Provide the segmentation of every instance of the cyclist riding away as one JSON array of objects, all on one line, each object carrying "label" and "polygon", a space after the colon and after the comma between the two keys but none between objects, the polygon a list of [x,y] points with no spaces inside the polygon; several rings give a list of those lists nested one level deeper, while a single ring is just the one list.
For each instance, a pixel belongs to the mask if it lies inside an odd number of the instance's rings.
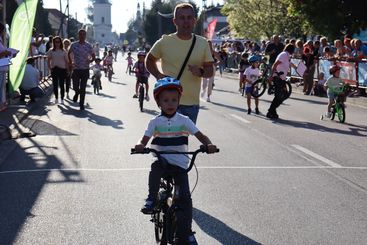
[{"label": "cyclist riding away", "polygon": [[138,61],[134,64],[133,69],[135,73],[137,79],[135,89],[135,93],[133,97],[134,98],[138,98],[138,93],[139,83],[140,83],[144,84],[146,93],[145,98],[148,102],[149,100],[149,96],[148,94],[149,90],[149,86],[148,79],[150,74],[146,68],[145,65],[145,61],[146,53],[143,51],[141,51],[137,53]]},{"label": "cyclist riding away", "polygon": [[330,67],[329,71],[332,76],[328,79],[324,85],[327,90],[327,95],[329,100],[327,110],[327,112],[325,116],[330,119],[331,113],[331,108],[335,102],[335,100],[337,96],[341,91],[340,90],[344,82],[340,77],[339,78],[340,74],[341,67],[337,65],[334,65]]},{"label": "cyclist riding away", "polygon": [[108,54],[104,59],[107,70],[107,72],[109,68],[111,69],[112,73],[113,74],[114,74],[113,69],[113,65],[114,59],[113,54],[111,49],[110,51],[109,49]]},{"label": "cyclist riding away", "polygon": [[[214,153],[218,148],[211,143],[210,139],[198,130],[194,123],[187,117],[177,112],[182,92],[182,87],[180,83],[177,79],[170,77],[166,77],[157,81],[154,88],[154,98],[158,106],[161,110],[161,114],[152,119],[149,124],[142,139],[136,144],[135,149],[138,152],[142,152],[152,136],[154,136],[150,148],[160,151],[168,151],[187,152],[188,148],[188,138],[189,134],[195,135],[198,140],[208,148],[208,153]],[[161,176],[169,170],[177,170],[177,174],[173,176],[175,183],[180,186],[179,192],[179,200],[176,201],[182,209],[183,214],[181,219],[176,222],[182,227],[178,228],[174,238],[175,244],[197,244],[196,240],[191,230],[192,216],[192,202],[188,179],[188,173],[184,170],[188,168],[189,159],[186,155],[174,154],[162,154],[161,156],[168,167],[163,167],[162,163],[157,161],[153,162],[149,176],[149,194],[141,211],[145,214],[153,214],[160,183]]]}]

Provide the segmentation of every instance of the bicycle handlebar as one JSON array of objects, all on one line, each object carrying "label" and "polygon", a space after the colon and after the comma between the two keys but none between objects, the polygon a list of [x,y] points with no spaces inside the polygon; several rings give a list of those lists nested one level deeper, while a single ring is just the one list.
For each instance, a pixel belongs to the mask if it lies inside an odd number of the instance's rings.
[{"label": "bicycle handlebar", "polygon": [[[150,148],[144,148],[142,152],[139,151],[139,152],[134,149],[136,148],[131,148],[131,154],[144,154],[155,153],[160,161],[161,161],[161,155],[164,154],[187,154],[192,155],[192,156],[189,167],[190,168],[186,169],[186,172],[189,172],[192,168],[196,158],[197,154],[202,153],[208,153],[207,147],[205,145],[201,145],[200,148],[194,151],[184,152],[165,151],[158,151],[154,149]],[[219,149],[217,149],[216,152],[219,152]]]}]

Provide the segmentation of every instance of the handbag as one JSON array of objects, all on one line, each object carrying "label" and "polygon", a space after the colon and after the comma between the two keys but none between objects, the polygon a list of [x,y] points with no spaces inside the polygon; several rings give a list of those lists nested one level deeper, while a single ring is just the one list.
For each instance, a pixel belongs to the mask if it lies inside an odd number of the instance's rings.
[{"label": "handbag", "polygon": [[178,81],[181,77],[184,70],[191,55],[191,54],[196,42],[196,36],[194,33],[194,35],[191,46],[188,52],[183,64],[177,77],[177,79]]}]

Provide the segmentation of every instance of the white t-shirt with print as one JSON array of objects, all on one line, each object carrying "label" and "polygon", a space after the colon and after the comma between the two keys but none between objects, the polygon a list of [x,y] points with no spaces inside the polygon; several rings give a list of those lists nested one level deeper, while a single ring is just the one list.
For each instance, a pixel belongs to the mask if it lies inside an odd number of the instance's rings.
[{"label": "white t-shirt with print", "polygon": [[251,87],[253,83],[257,80],[258,80],[259,76],[260,76],[260,72],[259,68],[252,68],[252,66],[248,67],[245,71],[244,74],[246,77],[246,81],[247,79],[250,83],[247,82],[245,86],[247,87]]}]

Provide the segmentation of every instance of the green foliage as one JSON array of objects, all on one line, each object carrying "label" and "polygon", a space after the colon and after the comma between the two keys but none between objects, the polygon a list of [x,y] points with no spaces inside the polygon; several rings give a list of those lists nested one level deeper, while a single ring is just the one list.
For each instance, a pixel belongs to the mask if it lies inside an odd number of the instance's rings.
[{"label": "green foliage", "polygon": [[288,13],[288,3],[284,0],[227,0],[222,10],[223,14],[228,15],[228,20],[232,30],[239,36],[246,38],[254,39],[258,40],[265,37],[269,38],[274,34],[280,34],[288,36],[297,36],[302,34],[305,27],[302,22],[302,17],[294,15],[293,16]]}]

